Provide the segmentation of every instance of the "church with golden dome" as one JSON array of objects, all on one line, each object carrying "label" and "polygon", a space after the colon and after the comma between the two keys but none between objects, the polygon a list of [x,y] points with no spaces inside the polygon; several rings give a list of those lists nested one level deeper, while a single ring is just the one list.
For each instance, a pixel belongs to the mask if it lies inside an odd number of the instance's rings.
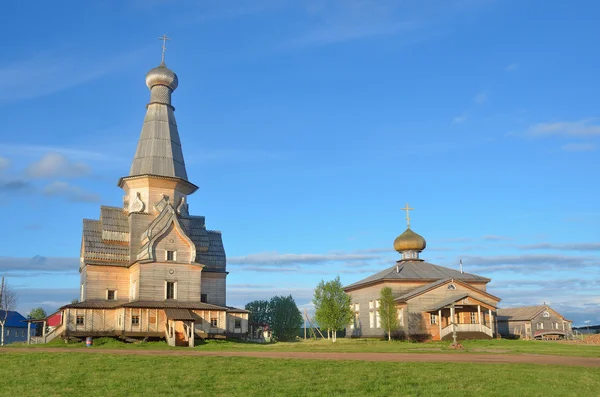
[{"label": "church with golden dome", "polygon": [[398,313],[398,335],[416,340],[452,340],[453,336],[459,339],[490,339],[497,336],[497,307],[500,299],[486,291],[486,286],[492,279],[433,264],[421,259],[420,254],[426,249],[426,240],[411,229],[408,203],[404,209],[407,213],[407,229],[394,240],[394,248],[400,255],[400,259],[392,266],[364,279],[344,287],[345,292],[351,297],[351,306],[354,313],[354,321],[346,328],[346,335],[350,337],[382,337],[387,332],[382,327],[378,311],[381,288],[390,287],[394,296]]}]

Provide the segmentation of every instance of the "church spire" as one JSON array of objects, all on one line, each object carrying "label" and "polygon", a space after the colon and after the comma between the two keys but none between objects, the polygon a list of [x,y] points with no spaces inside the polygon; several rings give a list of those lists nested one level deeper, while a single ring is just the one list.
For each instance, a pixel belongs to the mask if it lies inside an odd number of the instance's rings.
[{"label": "church spire", "polygon": [[162,50],[162,61],[160,65],[150,70],[146,76],[146,83],[150,91],[150,101],[147,106],[147,110],[137,147],[131,167],[129,177],[149,175],[153,176],[177,178],[187,181],[187,174],[183,156],[182,149],[174,113],[174,108],[171,103],[171,95],[178,85],[178,78],[176,74],[165,66],[164,58],[167,36],[159,38],[163,41]]}]

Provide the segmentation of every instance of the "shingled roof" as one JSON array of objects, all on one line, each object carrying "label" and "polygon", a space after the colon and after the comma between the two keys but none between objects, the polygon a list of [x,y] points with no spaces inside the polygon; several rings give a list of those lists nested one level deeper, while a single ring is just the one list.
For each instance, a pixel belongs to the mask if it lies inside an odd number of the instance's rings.
[{"label": "shingled roof", "polygon": [[129,247],[120,242],[116,243],[112,243],[103,239],[103,223],[99,220],[95,220],[83,219],[83,250],[82,254],[84,263],[105,264],[113,266],[128,266],[129,262]]},{"label": "shingled roof", "polygon": [[352,289],[361,286],[372,284],[386,280],[434,280],[453,279],[457,280],[487,282],[491,279],[468,273],[462,273],[456,270],[436,265],[423,261],[400,261],[395,265],[371,276],[347,286],[343,289]]},{"label": "shingled roof", "polygon": [[541,312],[547,309],[547,306],[541,305],[534,306],[529,306],[514,308],[498,309],[497,313],[498,317],[498,321],[525,321],[530,320],[537,316]]}]

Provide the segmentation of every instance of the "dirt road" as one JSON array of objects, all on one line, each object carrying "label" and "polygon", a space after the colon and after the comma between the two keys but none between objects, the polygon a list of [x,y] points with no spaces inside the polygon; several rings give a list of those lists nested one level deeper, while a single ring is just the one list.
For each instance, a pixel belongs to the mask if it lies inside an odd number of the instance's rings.
[{"label": "dirt road", "polygon": [[441,353],[437,354],[423,353],[335,353],[313,352],[252,352],[218,351],[178,350],[107,349],[89,348],[5,348],[0,350],[0,354],[12,353],[29,353],[33,354],[42,352],[84,354],[110,354],[152,356],[192,356],[203,357],[208,356],[231,357],[248,357],[282,359],[348,360],[398,362],[435,362],[505,364],[509,363],[526,364],[559,365],[594,367],[600,367],[600,358],[523,354],[519,355],[509,354],[447,354]]}]

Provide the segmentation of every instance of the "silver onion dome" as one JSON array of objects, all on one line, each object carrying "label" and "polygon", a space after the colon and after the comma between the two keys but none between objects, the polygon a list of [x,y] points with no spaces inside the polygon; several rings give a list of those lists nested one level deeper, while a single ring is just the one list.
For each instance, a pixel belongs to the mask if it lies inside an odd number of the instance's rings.
[{"label": "silver onion dome", "polygon": [[174,72],[167,68],[163,61],[159,66],[152,69],[147,73],[146,78],[146,84],[150,90],[155,86],[160,85],[168,87],[172,90],[175,90],[178,86],[178,77]]}]

